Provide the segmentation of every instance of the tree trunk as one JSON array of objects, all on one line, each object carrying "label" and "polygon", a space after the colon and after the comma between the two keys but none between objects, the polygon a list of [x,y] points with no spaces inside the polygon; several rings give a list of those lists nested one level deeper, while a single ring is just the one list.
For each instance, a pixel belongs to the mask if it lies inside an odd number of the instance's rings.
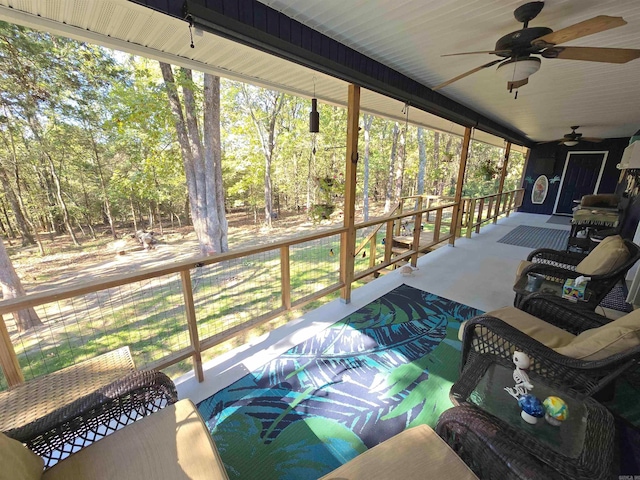
[{"label": "tree trunk", "polygon": [[392,138],[392,143],[386,188],[385,191],[385,200],[384,213],[388,213],[391,211],[391,207],[393,191],[393,183],[395,166],[397,149],[397,144],[399,132],[399,126],[397,122],[394,123]]},{"label": "tree trunk", "polygon": [[[2,241],[0,239],[0,286],[2,290],[3,300],[6,300],[26,295],[20,280],[16,273]],[[42,324],[38,316],[33,308],[29,308],[12,313],[17,326],[18,331],[22,332],[28,329]]]},{"label": "tree trunk", "polygon": [[395,188],[394,197],[396,201],[399,201],[402,196],[403,180],[404,175],[405,157],[406,159],[405,150],[405,138],[407,133],[406,128],[401,130],[400,131],[398,137],[399,137],[398,146],[398,157],[396,161],[395,178]]},{"label": "tree trunk", "polygon": [[11,238],[16,238],[16,235],[13,229],[10,221],[8,215],[4,201],[2,204],[2,212],[6,222]]},{"label": "tree trunk", "polygon": [[364,161],[363,184],[363,215],[365,223],[369,218],[369,168],[370,146],[370,131],[373,119],[373,116],[369,114],[364,114],[363,118],[364,134]]},{"label": "tree trunk", "polygon": [[221,153],[220,110],[220,78],[210,74],[204,74],[204,83],[204,165],[206,188],[207,228],[215,251],[220,253],[228,251],[228,240],[227,236],[228,226],[225,209],[224,194],[224,188],[222,180]]},{"label": "tree trunk", "polygon": [[3,189],[13,211],[15,220],[22,237],[22,242],[23,246],[36,243],[30,231],[24,214],[21,206],[14,192],[4,168],[0,167],[0,182],[2,183]]},{"label": "tree trunk", "polygon": [[63,221],[72,240],[75,246],[79,246],[80,245],[74,232],[72,227],[68,210],[62,194],[62,190],[60,180],[55,168],[53,161],[49,155],[45,151],[45,154],[49,163],[50,171],[55,184],[58,203],[62,211],[63,215]]},{"label": "tree trunk", "polygon": [[205,74],[204,137],[204,146],[200,136],[197,118],[197,110],[192,88],[192,72],[187,69],[181,69],[187,81],[183,86],[185,116],[176,88],[171,65],[160,62],[167,93],[182,154],[188,191],[188,201],[193,225],[203,254],[210,254],[227,250],[227,226],[222,183],[219,107],[220,103],[219,86],[219,78]]},{"label": "tree trunk", "polygon": [[425,179],[426,171],[426,145],[424,131],[423,127],[418,127],[417,134],[418,143],[419,151],[419,165],[418,172],[417,191],[418,195],[424,194]]},{"label": "tree trunk", "polygon": [[115,229],[112,215],[110,202],[108,196],[106,185],[97,145],[92,131],[90,129],[90,133],[93,151],[99,178],[102,196],[103,196],[104,208],[105,213],[107,217],[113,239],[118,239]]},{"label": "tree trunk", "polygon": [[[440,133],[436,131],[434,134],[434,145],[433,154],[434,162],[433,164],[437,169],[440,165],[440,160],[439,156],[440,146]],[[437,195],[442,195],[444,188],[444,182],[436,180],[437,184]]]}]

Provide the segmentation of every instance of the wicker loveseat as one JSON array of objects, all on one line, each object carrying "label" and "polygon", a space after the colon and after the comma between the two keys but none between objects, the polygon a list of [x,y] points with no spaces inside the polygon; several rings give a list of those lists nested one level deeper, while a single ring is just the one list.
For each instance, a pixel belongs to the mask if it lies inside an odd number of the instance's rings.
[{"label": "wicker loveseat", "polygon": [[[615,235],[604,239],[594,250],[587,255],[582,253],[568,252],[550,249],[541,249],[535,250],[528,255],[527,260],[521,262],[516,273],[516,284],[521,283],[522,278],[530,274],[538,274],[555,283],[562,285],[568,279],[574,279],[582,275],[591,277],[586,286],[584,305],[594,310],[603,299],[619,281],[623,279],[628,270],[640,259],[640,247],[632,242]],[[517,307],[522,300],[522,295],[517,295],[514,304]]]},{"label": "wicker loveseat", "polygon": [[136,371],[49,414],[35,422],[0,434],[0,480],[63,480],[140,479],[147,478],[173,480],[224,479],[228,478],[214,443],[194,404],[189,400],[178,401],[174,384],[166,375],[155,371]]}]

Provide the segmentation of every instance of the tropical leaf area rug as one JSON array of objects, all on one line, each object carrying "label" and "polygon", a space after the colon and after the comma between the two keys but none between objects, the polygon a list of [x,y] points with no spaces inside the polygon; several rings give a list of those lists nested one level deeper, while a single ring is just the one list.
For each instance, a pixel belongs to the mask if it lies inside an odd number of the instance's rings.
[{"label": "tropical leaf area rug", "polygon": [[448,396],[451,384],[458,378],[461,345],[456,336],[461,322],[482,313],[478,310],[408,286],[402,285],[321,332],[200,403],[198,407],[212,434],[231,479],[288,479],[293,480],[316,479],[372,447],[409,427],[424,423],[434,426],[441,413],[452,406]]}]

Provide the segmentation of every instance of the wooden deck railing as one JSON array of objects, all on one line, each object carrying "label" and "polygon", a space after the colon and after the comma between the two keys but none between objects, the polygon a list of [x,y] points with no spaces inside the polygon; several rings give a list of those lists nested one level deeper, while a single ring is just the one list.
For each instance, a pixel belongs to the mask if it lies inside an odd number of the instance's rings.
[{"label": "wooden deck railing", "polygon": [[[80,337],[77,353],[69,354],[59,362],[73,363],[88,355],[96,355],[123,344],[140,343],[139,352],[133,344],[132,351],[139,368],[163,368],[191,357],[197,379],[203,380],[202,352],[220,344],[251,328],[341,289],[341,254],[346,226],[299,237],[211,256],[203,256],[131,273],[104,278],[0,302],[0,366],[9,387],[22,383],[24,379],[23,368],[31,368],[36,357],[45,363],[44,371],[35,369],[34,376],[60,368],[63,364],[46,365],[47,357],[60,355],[61,345],[73,345],[71,329]],[[455,236],[449,214],[457,205],[452,202],[434,206],[435,199],[428,197],[406,197],[394,215],[355,225],[357,236],[365,240],[355,255],[353,282],[400,262],[410,261],[415,266],[419,254]],[[479,230],[481,224],[506,214],[521,204],[522,189],[475,199],[464,199],[460,227]],[[46,319],[47,337],[43,340],[43,327],[34,327],[35,333],[21,334],[7,329],[9,314],[31,307]],[[392,247],[396,231],[403,222],[413,226],[413,241],[409,249],[393,256]],[[160,338],[154,337],[153,321],[167,323]],[[428,243],[421,242],[422,225],[434,233]],[[25,360],[26,352],[38,348],[48,349],[33,353]],[[413,202],[413,210],[405,211],[406,202]],[[378,233],[383,227],[385,236],[378,243]],[[20,360],[15,351],[14,342],[20,348]],[[321,265],[314,273],[308,265]],[[119,328],[128,329],[127,335],[120,335]],[[236,275],[225,274],[230,268]],[[146,351],[155,349],[153,355]]]}]

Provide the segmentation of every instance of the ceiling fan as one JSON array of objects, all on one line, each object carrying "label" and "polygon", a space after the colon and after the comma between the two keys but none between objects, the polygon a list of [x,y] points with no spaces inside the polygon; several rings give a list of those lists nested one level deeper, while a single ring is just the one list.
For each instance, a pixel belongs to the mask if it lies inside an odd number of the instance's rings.
[{"label": "ceiling fan", "polygon": [[545,5],[543,1],[524,3],[513,12],[516,20],[524,24],[523,28],[502,37],[497,41],[494,50],[457,53],[442,56],[450,56],[476,54],[490,54],[502,57],[468,71],[432,88],[437,90],[479,71],[498,64],[497,70],[503,74],[507,81],[507,89],[511,91],[527,84],[529,76],[537,72],[541,65],[541,59],[537,55],[550,59],[563,59],[615,63],[624,63],[640,57],[640,50],[634,49],[560,46],[558,44],[625,25],[627,22],[621,17],[601,15],[556,31],[546,27],[528,27],[529,22],[537,16]]},{"label": "ceiling fan", "polygon": [[581,142],[600,142],[604,140],[600,138],[588,137],[583,137],[582,133],[577,133],[576,130],[581,127],[577,126],[573,126],[569,128],[571,128],[572,132],[568,134],[565,134],[563,138],[549,141],[539,142],[537,144],[553,143],[557,142],[559,144],[563,145],[570,147],[574,146]]}]

